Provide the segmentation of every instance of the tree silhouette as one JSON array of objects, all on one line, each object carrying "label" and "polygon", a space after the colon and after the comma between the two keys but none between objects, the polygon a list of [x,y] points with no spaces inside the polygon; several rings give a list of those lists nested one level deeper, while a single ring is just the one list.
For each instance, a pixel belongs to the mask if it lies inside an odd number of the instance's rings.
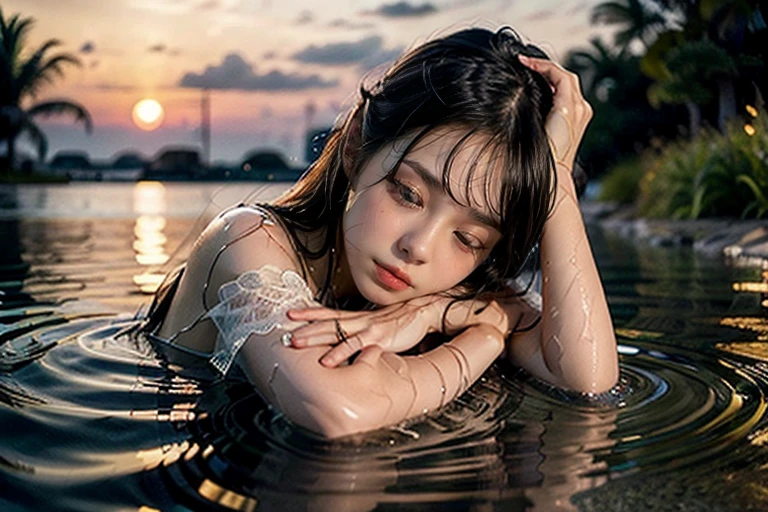
[{"label": "tree silhouette", "polygon": [[84,107],[72,101],[65,99],[52,100],[36,103],[26,108],[22,106],[26,102],[35,100],[41,89],[63,75],[64,65],[80,66],[80,61],[75,57],[66,53],[57,53],[49,56],[51,50],[60,45],[60,41],[54,39],[48,40],[26,56],[24,47],[28,33],[35,21],[31,18],[22,18],[19,14],[15,14],[6,19],[0,8],[0,140],[7,141],[7,156],[10,170],[14,167],[16,139],[25,133],[36,147],[40,160],[44,158],[47,151],[47,138],[35,122],[35,118],[53,115],[72,115],[76,121],[83,124],[87,133],[92,132],[92,123],[91,116]]},{"label": "tree silhouette", "polygon": [[639,40],[647,48],[657,32],[665,27],[665,19],[659,11],[650,9],[647,2],[639,0],[604,1],[594,7],[591,14],[591,24],[599,23],[618,26],[614,41],[619,48],[627,48],[635,40]]}]

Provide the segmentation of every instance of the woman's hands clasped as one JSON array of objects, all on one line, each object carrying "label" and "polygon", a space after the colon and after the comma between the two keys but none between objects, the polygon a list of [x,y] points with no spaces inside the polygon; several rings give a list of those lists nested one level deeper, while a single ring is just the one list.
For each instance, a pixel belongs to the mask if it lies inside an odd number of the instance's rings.
[{"label": "woman's hands clasped", "polygon": [[327,367],[336,367],[364,348],[375,345],[388,352],[402,352],[412,348],[422,341],[427,334],[437,332],[454,335],[471,326],[484,325],[492,327],[507,338],[515,326],[522,322],[530,321],[530,308],[515,297],[487,302],[474,300],[456,301],[446,297],[431,295],[388,306],[372,311],[347,311],[321,307],[292,310],[287,313],[291,320],[309,322],[291,332],[291,347],[298,348],[327,345],[332,347],[319,361]]},{"label": "woman's hands clasped", "polygon": [[327,345],[334,345],[319,361],[326,367],[336,367],[367,346],[376,345],[387,352],[401,352],[416,346],[427,334],[440,331],[442,318],[448,299],[434,296],[427,296],[388,306],[372,311],[347,311],[321,307],[292,310],[287,313],[291,320],[310,322],[291,332],[291,346],[298,348]]}]

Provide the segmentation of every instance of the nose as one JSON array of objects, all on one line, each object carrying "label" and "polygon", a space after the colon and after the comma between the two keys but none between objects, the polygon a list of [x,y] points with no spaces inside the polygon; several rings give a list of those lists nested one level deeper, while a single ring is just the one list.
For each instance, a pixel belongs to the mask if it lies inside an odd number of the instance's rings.
[{"label": "nose", "polygon": [[434,244],[437,232],[437,227],[435,223],[426,222],[412,225],[398,240],[398,248],[402,256],[404,256],[408,263],[417,265],[427,263],[431,258],[434,248]]}]

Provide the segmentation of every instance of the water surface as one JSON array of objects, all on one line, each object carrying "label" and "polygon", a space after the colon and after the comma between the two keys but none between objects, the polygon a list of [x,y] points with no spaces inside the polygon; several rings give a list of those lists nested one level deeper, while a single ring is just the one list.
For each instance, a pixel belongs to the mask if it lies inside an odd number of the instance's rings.
[{"label": "water surface", "polygon": [[204,372],[181,372],[165,363],[143,339],[123,334],[142,312],[159,280],[182,256],[192,234],[223,207],[257,192],[266,199],[280,192],[280,186],[139,183],[4,187],[0,191],[0,504],[2,510],[401,510],[768,510],[768,423],[765,413],[768,384],[768,322],[768,272],[699,257],[689,251],[634,246],[592,228],[590,234],[620,342],[622,382],[612,395],[599,401],[548,391],[507,366],[495,367],[460,399],[422,421],[331,444],[295,430],[268,409],[246,384],[215,382]]}]

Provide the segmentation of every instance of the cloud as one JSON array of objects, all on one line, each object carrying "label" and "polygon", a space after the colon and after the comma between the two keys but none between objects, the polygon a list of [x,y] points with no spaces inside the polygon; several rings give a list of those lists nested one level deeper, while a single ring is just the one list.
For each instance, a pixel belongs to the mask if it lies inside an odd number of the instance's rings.
[{"label": "cloud", "polygon": [[588,8],[589,4],[589,3],[585,1],[580,1],[582,2],[579,2],[567,11],[566,14],[570,15],[574,15],[586,10]]},{"label": "cloud", "polygon": [[220,89],[227,90],[271,91],[282,90],[299,90],[315,88],[325,88],[337,85],[337,80],[329,81],[323,79],[317,75],[303,75],[295,73],[287,74],[277,70],[273,70],[263,74],[255,73],[251,65],[236,53],[231,53],[225,56],[221,64],[207,67],[203,73],[187,72],[179,82],[179,87]]},{"label": "cloud", "polygon": [[262,60],[271,60],[276,58],[278,54],[274,51],[267,51],[261,56]]},{"label": "cloud", "polygon": [[308,63],[335,65],[341,65],[359,63],[375,54],[381,50],[382,38],[378,36],[370,36],[357,41],[332,43],[320,46],[311,45],[293,55],[293,59],[301,62]]},{"label": "cloud", "polygon": [[137,90],[135,86],[115,84],[105,83],[100,83],[90,86],[93,88],[99,90],[108,91],[131,92]]},{"label": "cloud", "polygon": [[550,19],[555,16],[555,11],[551,9],[542,9],[533,12],[521,18],[525,21],[542,21]]},{"label": "cloud", "polygon": [[391,63],[402,54],[405,49],[404,47],[397,47],[399,48],[387,49],[383,49],[370,56],[361,62],[358,67],[363,73],[382,65]]},{"label": "cloud", "polygon": [[159,54],[163,53],[170,56],[177,56],[181,54],[181,50],[177,48],[169,48],[167,45],[160,43],[148,47],[147,51],[150,53],[154,53]]},{"label": "cloud", "polygon": [[375,26],[371,23],[365,23],[353,22],[346,19],[341,18],[337,18],[329,22],[328,26],[333,28],[354,29],[367,29]]},{"label": "cloud", "polygon": [[94,52],[95,50],[95,44],[91,41],[86,41],[79,49],[80,53],[86,54],[90,54]]},{"label": "cloud", "polygon": [[217,8],[220,6],[220,2],[217,0],[206,0],[202,2],[197,6],[197,9],[202,10],[212,10]]},{"label": "cloud", "polygon": [[380,7],[372,11],[367,11],[366,14],[370,14],[393,18],[408,17],[418,17],[430,15],[435,13],[439,10],[432,3],[426,3],[418,5],[413,5],[405,1],[401,1],[394,3],[381,5]]},{"label": "cloud", "polygon": [[305,25],[310,23],[314,21],[315,17],[311,11],[307,10],[303,10],[299,15],[295,22],[296,25]]}]

